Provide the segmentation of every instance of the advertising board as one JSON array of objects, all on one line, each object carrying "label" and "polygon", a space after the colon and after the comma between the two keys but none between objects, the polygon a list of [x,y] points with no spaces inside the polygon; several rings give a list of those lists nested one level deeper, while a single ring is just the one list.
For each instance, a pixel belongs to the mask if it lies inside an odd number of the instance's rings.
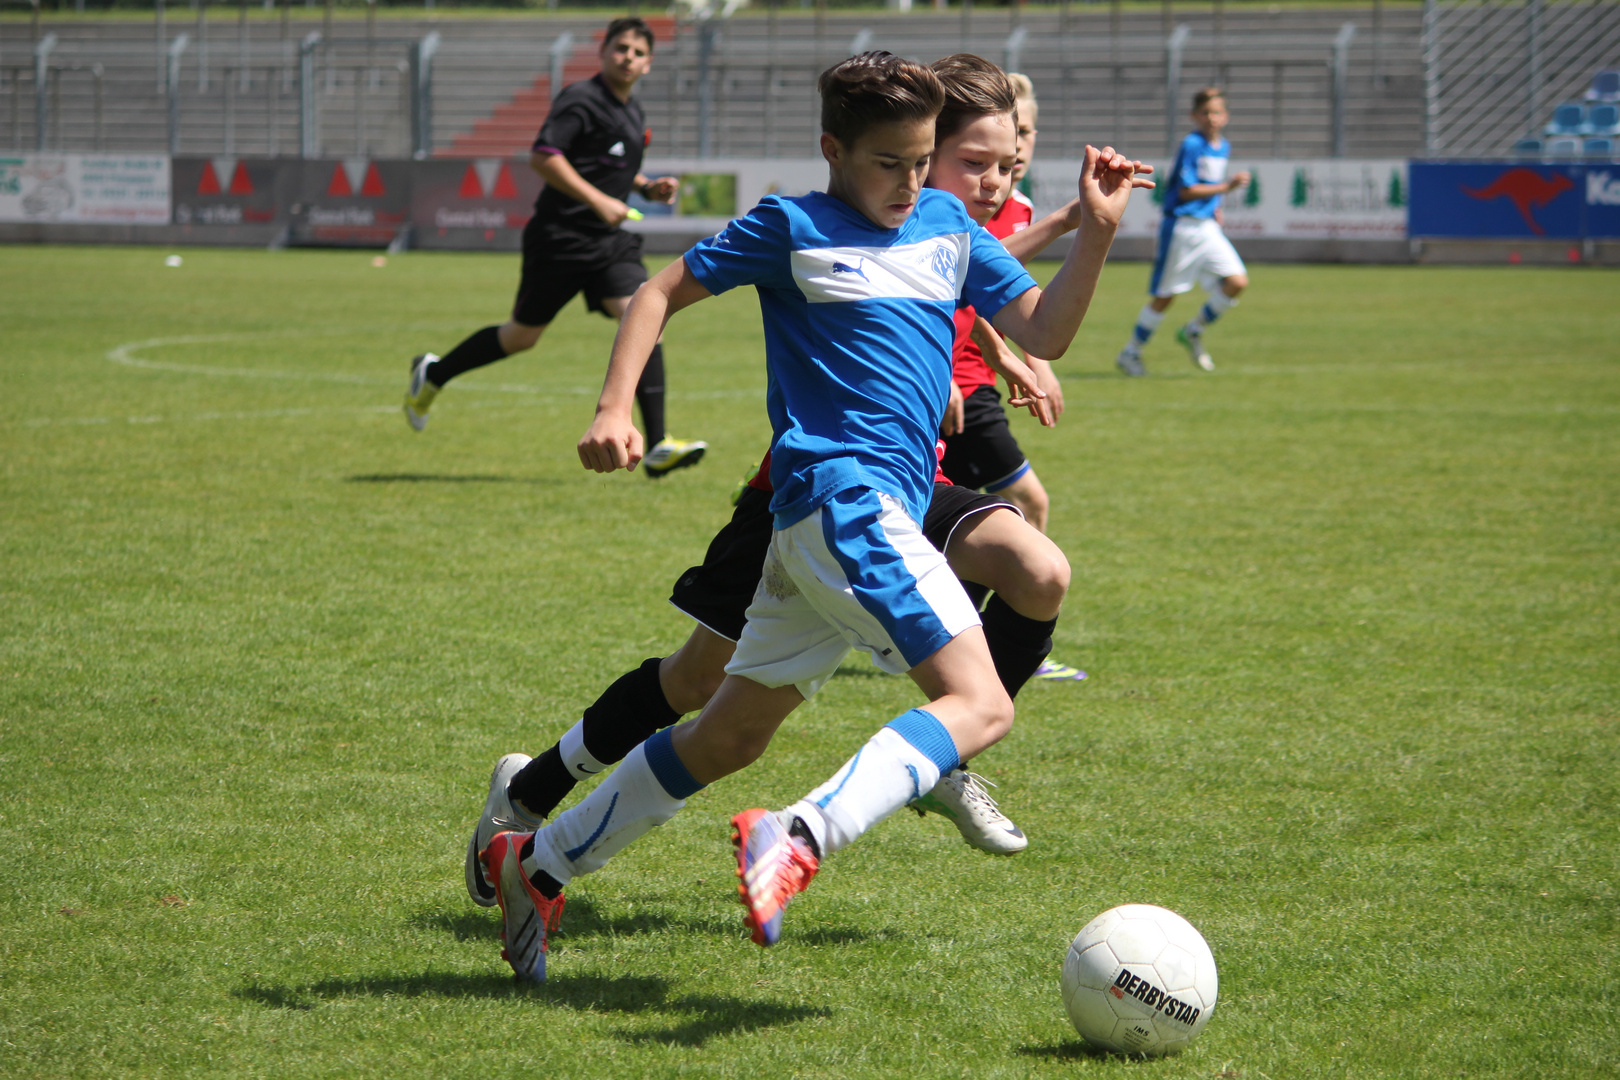
[{"label": "advertising board", "polygon": [[166,156],[107,154],[19,154],[0,156],[0,222],[165,225],[170,222],[170,161]]},{"label": "advertising board", "polygon": [[1412,162],[1411,232],[1414,237],[1549,240],[1569,240],[1620,237],[1620,164],[1472,162]]}]

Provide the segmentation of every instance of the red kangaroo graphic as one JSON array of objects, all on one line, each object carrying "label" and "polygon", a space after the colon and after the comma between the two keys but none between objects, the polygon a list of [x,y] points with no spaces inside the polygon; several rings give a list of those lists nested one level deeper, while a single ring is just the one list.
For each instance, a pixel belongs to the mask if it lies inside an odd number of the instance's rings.
[{"label": "red kangaroo graphic", "polygon": [[1532,207],[1545,206],[1562,193],[1573,188],[1575,183],[1565,174],[1554,174],[1549,180],[1529,168],[1515,168],[1505,172],[1484,189],[1473,189],[1459,185],[1460,190],[1469,196],[1486,202],[1504,196],[1512,201],[1531,230],[1537,235],[1545,235],[1545,230],[1532,215]]}]

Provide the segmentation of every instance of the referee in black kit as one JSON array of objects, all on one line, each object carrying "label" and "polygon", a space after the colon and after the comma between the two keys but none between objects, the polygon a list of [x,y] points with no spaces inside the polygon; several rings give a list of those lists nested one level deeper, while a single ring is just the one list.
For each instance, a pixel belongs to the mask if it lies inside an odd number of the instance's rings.
[{"label": "referee in black kit", "polygon": [[[631,96],[635,84],[650,71],[655,41],[653,31],[638,17],[624,17],[609,23],[600,52],[601,73],[566,87],[555,101],[532,149],[531,165],[546,183],[523,235],[522,276],[510,320],[475,332],[442,357],[429,353],[413,358],[404,414],[414,430],[423,430],[436,394],[455,376],[533,347],[560,310],[582,290],[588,308],[617,320],[648,274],[641,260],[642,238],[619,227],[632,213],[625,201],[634,190],[650,201],[673,203],[680,183],[676,177],[647,178],[639,171],[649,134],[640,104]],[[648,447],[641,467],[654,478],[701,460],[707,444],[670,438],[664,428],[665,375],[661,344],[655,347],[636,391]]]}]

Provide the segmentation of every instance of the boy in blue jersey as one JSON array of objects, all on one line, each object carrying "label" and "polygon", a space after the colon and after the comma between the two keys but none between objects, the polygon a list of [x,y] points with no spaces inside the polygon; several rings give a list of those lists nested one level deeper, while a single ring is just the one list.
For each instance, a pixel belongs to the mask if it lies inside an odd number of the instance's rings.
[{"label": "boy in blue jersey", "polygon": [[[853,645],[887,671],[909,673],[930,700],[882,727],[828,782],[778,814],[755,808],[733,818],[742,896],[756,943],[775,943],[786,902],[809,883],[822,860],[935,784],[943,772],[1000,740],[1012,723],[1012,703],[999,681],[973,604],[918,526],[932,489],[935,435],[948,397],[954,309],[963,300],[1038,355],[1060,357],[1079,327],[1133,184],[1138,163],[1089,146],[1081,186],[1084,219],[1069,257],[1044,294],[1019,263],[948,194],[923,189],[944,94],[928,68],[881,52],[852,57],[821,75],[823,150],[831,171],[827,193],[771,198],[661,272],[636,294],[621,324],[595,420],[578,447],[584,465],[605,472],[637,465],[644,445],[630,414],[640,371],[671,314],[715,293],[749,283],[757,287],[766,331],[775,529],[758,591],[721,687],[695,719],[660,731],[635,748],[589,796],[536,833],[499,832],[481,855],[503,911],[505,957],[522,979],[544,979],[546,935],[560,912],[562,887],[674,815],[698,789],[757,760],[786,716],[825,682]],[[1034,387],[1034,373],[1017,363],[1017,383]]]},{"label": "boy in blue jersey", "polygon": [[1197,368],[1213,372],[1214,364],[1203,342],[1203,331],[1236,303],[1249,282],[1244,263],[1220,228],[1221,197],[1251,181],[1247,171],[1226,176],[1231,147],[1221,134],[1229,119],[1224,94],[1217,88],[1203,88],[1194,95],[1192,115],[1198,129],[1185,136],[1169,176],[1163,202],[1164,212],[1149,290],[1152,299],[1141,309],[1132,337],[1116,358],[1116,365],[1128,376],[1139,377],[1146,374],[1140,353],[1162,321],[1175,296],[1200,283],[1209,297],[1197,315],[1177,332],[1177,338]]}]

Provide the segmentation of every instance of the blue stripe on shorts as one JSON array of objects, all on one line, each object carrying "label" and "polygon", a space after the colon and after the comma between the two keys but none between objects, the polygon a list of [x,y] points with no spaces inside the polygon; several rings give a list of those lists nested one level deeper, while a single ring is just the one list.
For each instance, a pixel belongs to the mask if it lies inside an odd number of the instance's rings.
[{"label": "blue stripe on shorts", "polygon": [[[920,591],[919,584],[885,529],[881,519],[885,509],[876,490],[852,487],[835,495],[820,507],[824,542],[840,566],[858,602],[879,624],[898,648],[908,667],[914,666],[948,643],[953,636]],[[936,553],[913,522],[917,538],[927,551]]]}]

